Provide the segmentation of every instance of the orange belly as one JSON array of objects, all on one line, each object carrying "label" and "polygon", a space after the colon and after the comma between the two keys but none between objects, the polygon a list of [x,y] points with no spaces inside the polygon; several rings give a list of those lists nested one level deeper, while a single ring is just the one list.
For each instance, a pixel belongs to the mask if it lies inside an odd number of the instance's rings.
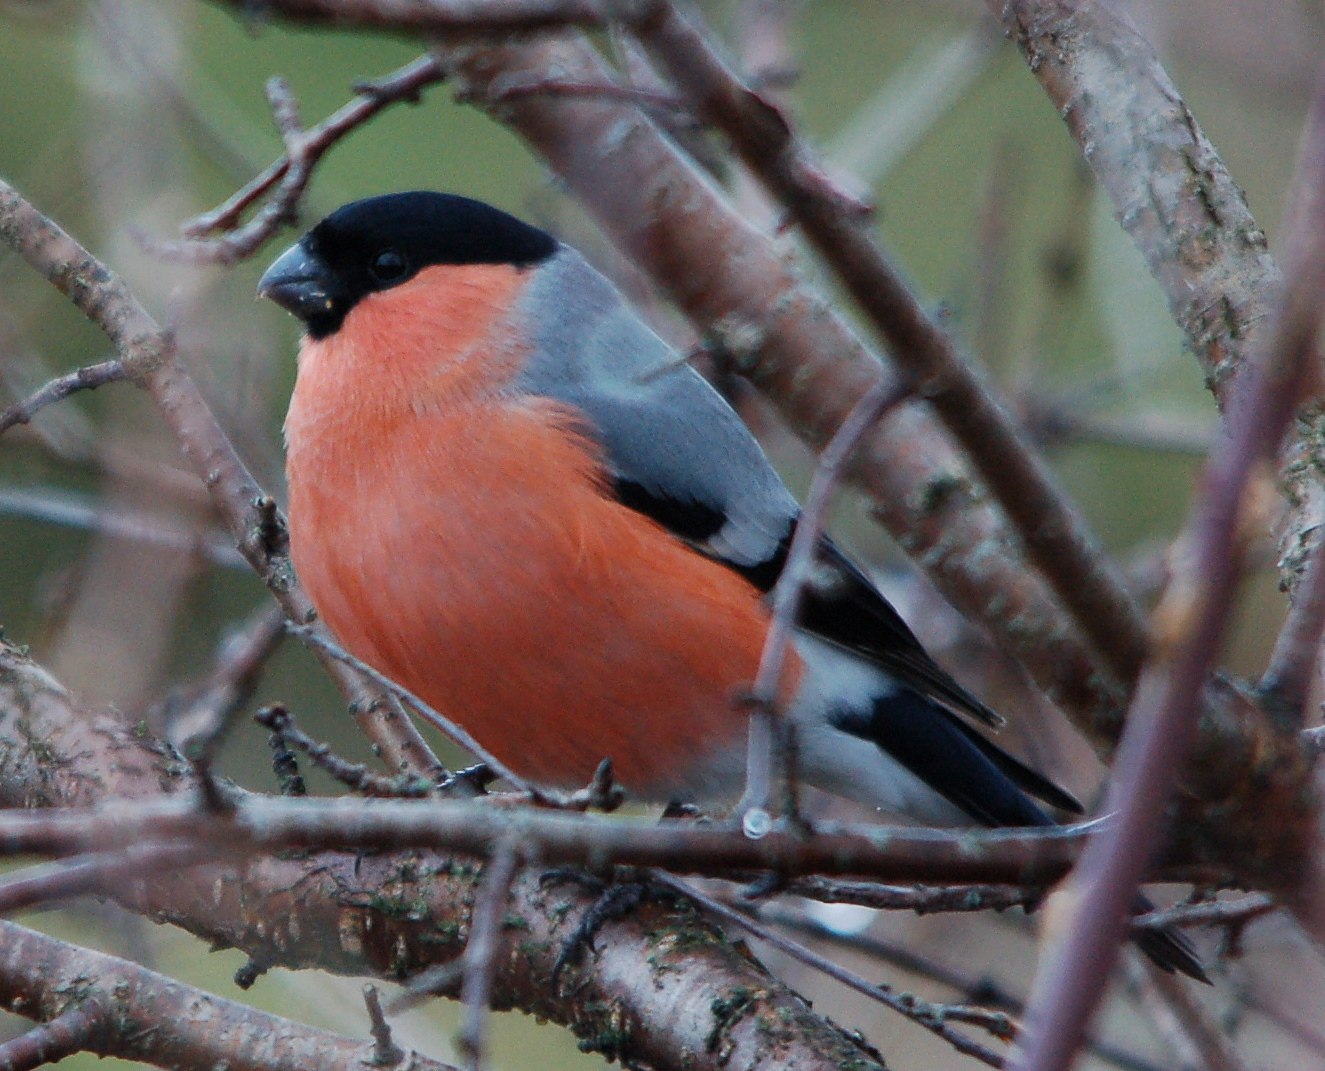
[{"label": "orange belly", "polygon": [[731,571],[697,554],[653,522],[604,495],[596,448],[567,427],[567,413],[550,402],[525,398],[466,403],[440,412],[412,413],[370,437],[320,434],[316,449],[291,449],[289,464],[291,546],[296,569],[327,624],[346,647],[457,721],[516,772],[547,785],[584,785],[601,759],[610,756],[626,789],[651,798],[691,791],[720,765],[739,769],[747,719],[734,701],[755,675],[769,617],[756,590]]}]

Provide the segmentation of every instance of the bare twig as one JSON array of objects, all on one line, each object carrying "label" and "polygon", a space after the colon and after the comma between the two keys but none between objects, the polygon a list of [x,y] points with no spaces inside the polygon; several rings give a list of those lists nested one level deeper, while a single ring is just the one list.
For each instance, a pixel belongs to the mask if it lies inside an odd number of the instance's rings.
[{"label": "bare twig", "polygon": [[911,386],[880,380],[856,405],[822,452],[781,573],[772,595],[773,614],[750,695],[750,722],[746,788],[742,802],[747,830],[766,828],[777,753],[777,775],[794,785],[795,771],[788,756],[780,755],[788,726],[778,724],[778,695],[782,685],[783,669],[806,584],[810,579],[814,557],[834,491],[851,456],[864,436],[888,411],[911,396]]},{"label": "bare twig", "polygon": [[686,110],[686,102],[681,98],[652,90],[606,82],[602,83],[579,82],[567,80],[546,79],[513,84],[504,88],[492,98],[498,101],[508,101],[540,95],[556,95],[570,97],[598,97],[637,104],[647,110],[675,112]]},{"label": "bare twig", "polygon": [[1233,374],[1256,345],[1279,275],[1242,193],[1164,69],[1154,49],[1119,5],[1077,0],[986,0],[987,6],[1020,51],[1082,149],[1085,160],[1114,205],[1117,218],[1141,252],[1169,302],[1172,316],[1186,335],[1217,398],[1223,400]]},{"label": "bare twig", "polygon": [[393,798],[423,798],[436,790],[432,782],[409,774],[402,774],[389,778],[371,772],[362,764],[352,763],[336,755],[328,744],[318,742],[299,729],[292,714],[283,706],[273,705],[262,708],[254,716],[256,721],[276,734],[286,743],[307,755],[317,767],[351,790],[370,797]]},{"label": "bare twig", "polygon": [[191,554],[214,565],[232,569],[248,569],[247,563],[234,547],[233,542],[214,531],[194,531],[180,527],[178,523],[116,508],[104,508],[92,501],[63,489],[37,489],[0,486],[0,514],[29,518],[51,524],[109,535]]},{"label": "bare twig", "polygon": [[150,842],[128,845],[113,851],[89,853],[8,873],[0,881],[0,915],[5,915],[29,906],[84,895],[107,895],[117,881],[136,880],[155,869],[180,867],[210,855],[207,849],[180,842]]},{"label": "bare twig", "polygon": [[1277,638],[1266,671],[1259,684],[1259,692],[1267,713],[1285,729],[1301,728],[1306,720],[1313,672],[1319,661],[1322,635],[1325,631],[1325,541],[1316,530],[1310,536],[1316,541],[1306,560],[1305,568],[1292,594],[1290,609]]},{"label": "bare twig", "polygon": [[988,885],[933,886],[929,885],[896,886],[869,882],[849,882],[814,876],[791,881],[776,891],[824,903],[857,905],[881,910],[913,911],[918,914],[950,912],[1000,911],[1015,907],[1027,907],[1042,901],[1046,892],[1043,887]]},{"label": "bare twig", "polygon": [[1234,1048],[1231,1040],[1181,982],[1135,955],[1129,955],[1129,974],[1138,991],[1138,1004],[1146,1009],[1163,1034],[1167,1035],[1176,1054],[1187,1057],[1183,1062],[1206,1071],[1248,1071],[1248,1066]]},{"label": "bare twig", "polygon": [[[299,122],[295,102],[288,85],[277,78],[268,83],[268,97],[277,126],[285,143],[285,154],[217,208],[183,225],[185,240],[170,242],[147,240],[150,249],[168,258],[185,262],[231,264],[252,254],[283,225],[297,219],[299,205],[318,161],[342,139],[392,103],[418,101],[421,90],[444,79],[445,73],[433,57],[423,56],[383,79],[356,86],[357,98],[314,127],[305,130]],[[247,224],[238,224],[243,211],[275,187],[275,192]],[[204,235],[223,230],[224,236],[207,240]]]},{"label": "bare twig", "polygon": [[[498,807],[475,801],[326,799],[252,796],[235,792],[232,809],[224,815],[203,814],[186,798],[38,812],[0,811],[0,855],[41,853],[55,856],[115,849],[143,841],[193,841],[248,853],[291,848],[437,848],[485,857],[506,835],[515,836],[546,864],[658,866],[679,872],[726,878],[766,870],[795,877],[806,874],[869,877],[891,882],[916,881],[990,883],[1012,879],[1050,883],[1067,871],[1085,837],[1068,826],[1043,829],[957,830],[822,824],[811,835],[775,828],[757,841],[728,826],[657,823],[646,819],[602,818],[546,809]],[[1177,868],[1165,876],[1192,875],[1188,868]]]},{"label": "bare twig", "polygon": [[995,55],[996,36],[985,26],[978,26],[957,37],[921,47],[840,127],[826,151],[832,167],[848,172],[874,188],[934,129],[937,121],[973,88],[989,67]]},{"label": "bare twig", "polygon": [[639,10],[648,7],[652,0],[486,0],[430,0],[426,3],[402,3],[384,0],[283,0],[279,11],[284,18],[318,24],[328,21],[398,31],[406,30],[424,33],[474,34],[603,25],[615,19],[629,20]]},{"label": "bare twig", "polygon": [[497,845],[484,870],[482,881],[470,920],[469,936],[464,955],[461,994],[465,1014],[456,1041],[469,1071],[481,1071],[484,1065],[485,1027],[491,994],[498,935],[503,924],[520,853],[514,840],[506,839]]},{"label": "bare twig", "polygon": [[237,711],[253,696],[267,662],[276,652],[285,635],[283,614],[280,607],[268,604],[222,640],[212,668],[205,678],[166,697],[149,715],[149,721],[159,729],[163,728],[173,744],[189,757],[212,752],[219,744]]},{"label": "bare twig", "polygon": [[130,373],[119,359],[111,359],[83,367],[54,379],[26,398],[0,412],[0,434],[17,425],[26,424],[44,407],[64,399],[79,391],[95,389],[106,384],[129,378]]},{"label": "bare twig", "polygon": [[[1325,71],[1323,67],[1306,127],[1290,199],[1293,241],[1285,255],[1287,284],[1272,328],[1265,333],[1239,399],[1229,407],[1231,435],[1219,443],[1204,478],[1203,492],[1187,525],[1190,553],[1156,611],[1156,656],[1140,682],[1120,748],[1106,808],[1117,815],[1090,843],[1072,879],[1078,894],[1060,947],[1051,950],[1036,977],[1025,1050],[1017,1055],[1016,1066],[1031,1071],[1051,1071],[1068,1065],[1115,962],[1138,882],[1158,848],[1176,772],[1194,739],[1204,682],[1217,655],[1240,574],[1244,533],[1239,529],[1243,493],[1256,467],[1271,464],[1311,371],[1319,295],[1325,284]],[[1313,922],[1325,940],[1325,922],[1309,896],[1289,901],[1310,932]]]},{"label": "bare twig", "polygon": [[[959,993],[967,1003],[975,1003],[1019,1016],[1025,1011],[1023,1002],[989,976],[977,976],[943,964],[899,942],[890,941],[871,934],[842,934],[804,913],[776,907],[762,907],[759,914],[763,920],[830,944],[850,952],[875,958],[907,972],[938,983]],[[1161,1071],[1160,1067],[1131,1052],[1096,1038],[1087,1041],[1088,1050],[1103,1062],[1127,1071]]]},{"label": "bare twig", "polygon": [[965,1005],[935,1005],[911,994],[899,994],[890,986],[873,983],[759,922],[746,911],[740,911],[704,894],[687,883],[670,875],[657,874],[654,879],[692,899],[720,918],[745,930],[760,940],[808,965],[843,985],[880,1003],[929,1030],[961,1052],[996,1068],[1002,1067],[1002,1058],[996,1053],[948,1026],[947,1021],[960,1021],[981,1027],[1003,1041],[1015,1037],[1015,1028],[1008,1016]]},{"label": "bare twig", "polygon": [[1225,926],[1241,927],[1254,920],[1275,911],[1279,906],[1272,897],[1266,894],[1252,894],[1233,900],[1212,900],[1178,904],[1172,907],[1153,911],[1132,920],[1133,928],[1161,930],[1172,927],[1200,926],[1204,927]]},{"label": "bare twig", "polygon": [[413,711],[517,788],[538,795],[537,789],[493,756],[459,725],[443,715],[414,693],[342,648],[322,632],[303,625],[286,623],[286,631],[339,662],[352,668],[401,700]]},{"label": "bare twig", "polygon": [[377,987],[371,984],[365,984],[362,991],[366,1007],[370,1020],[370,1031],[374,1041],[374,1047],[371,1065],[375,1067],[392,1067],[402,1062],[406,1054],[394,1042],[391,1029],[381,1005]]}]

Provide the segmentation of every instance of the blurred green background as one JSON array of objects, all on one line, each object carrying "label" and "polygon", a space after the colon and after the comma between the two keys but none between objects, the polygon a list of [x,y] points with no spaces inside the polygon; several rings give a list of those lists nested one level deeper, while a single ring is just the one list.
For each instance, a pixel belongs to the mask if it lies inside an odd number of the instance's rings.
[{"label": "blurred green background", "polygon": [[[1047,447],[1065,488],[1144,592],[1153,588],[1163,549],[1181,521],[1205,444],[1217,428],[1211,401],[1153,282],[1080,165],[1078,150],[1013,49],[994,35],[977,3],[833,1],[790,5],[791,85],[781,92],[811,138],[875,189],[880,231],[898,261],[1022,412],[1067,418],[1078,432]],[[289,79],[309,124],[343,104],[354,80],[381,76],[417,55],[417,46],[373,35],[294,30],[202,3],[10,1],[0,7],[0,172],[128,278],[155,316],[177,328],[186,360],[263,485],[281,494],[280,425],[294,370],[295,323],[252,295],[260,271],[286,242],[282,238],[234,270],[184,268],[143,252],[133,233],[169,239],[183,220],[216,204],[281,151],[261,90],[274,73]],[[268,598],[248,573],[44,520],[36,513],[72,503],[198,533],[213,527],[205,500],[147,402],[115,384],[57,407],[0,440],[0,623],[81,695],[147,713],[167,689],[204,674],[219,640]],[[1185,0],[1136,7],[1191,106],[1273,237],[1322,30],[1316,7],[1288,0],[1248,6]],[[612,255],[514,137],[437,86],[416,106],[396,106],[333,151],[316,173],[307,222],[353,197],[428,186],[478,196],[557,230],[612,268]],[[108,356],[105,341],[14,257],[0,253],[0,375],[7,402],[57,373]],[[203,957],[190,939],[92,907],[37,917],[40,927],[144,960],[233,998],[234,953]],[[306,728],[354,757],[367,758],[336,695],[304,652],[288,644],[272,662],[258,699],[287,701]],[[1013,989],[1024,989],[1034,953],[1012,920],[904,919],[876,923],[930,950],[975,947]],[[897,1066],[964,1064],[926,1035],[814,977],[796,976],[822,1009],[867,1033]],[[276,972],[245,998],[297,1018],[364,1031],[355,982]],[[943,646],[960,631],[873,529],[846,503],[838,520],[848,542],[896,575],[893,589],[923,636]],[[503,1015],[495,1032],[494,1067],[595,1066],[563,1031]],[[1228,663],[1244,673],[1260,668],[1282,610],[1271,570],[1252,579]],[[242,723],[229,741],[225,771],[253,788],[272,788],[264,731]],[[455,1009],[444,1004],[411,1015],[405,1037],[446,1059]],[[701,6],[738,53],[748,7],[733,0]],[[773,428],[770,447],[796,485],[806,478],[805,456]],[[1058,745],[1086,788],[1096,776],[1080,748],[1057,729]],[[1279,1053],[1284,1034],[1250,1026],[1255,1052]],[[1158,1058],[1164,1047],[1144,1030],[1128,1043]],[[756,211],[745,185],[733,194]]]}]

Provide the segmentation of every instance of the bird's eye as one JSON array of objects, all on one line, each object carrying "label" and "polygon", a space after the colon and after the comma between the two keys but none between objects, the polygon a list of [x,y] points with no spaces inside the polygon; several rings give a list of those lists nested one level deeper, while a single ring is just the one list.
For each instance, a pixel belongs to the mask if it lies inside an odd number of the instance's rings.
[{"label": "bird's eye", "polygon": [[371,261],[369,269],[374,280],[380,284],[391,284],[399,281],[404,278],[408,271],[408,262],[402,254],[392,249],[387,249],[376,254]]}]

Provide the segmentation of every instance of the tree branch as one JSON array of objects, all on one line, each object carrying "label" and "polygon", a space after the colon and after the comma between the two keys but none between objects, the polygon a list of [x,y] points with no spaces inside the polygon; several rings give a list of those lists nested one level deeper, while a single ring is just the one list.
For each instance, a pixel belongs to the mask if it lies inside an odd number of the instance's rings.
[{"label": "tree branch", "polygon": [[832,268],[889,346],[889,356],[964,448],[966,456],[1012,520],[1031,559],[1117,679],[1129,685],[1139,670],[1146,646],[1144,622],[1124,586],[1002,406],[958,355],[955,341],[934,322],[886,258],[857,211],[851,211],[827,181],[822,164],[795,133],[786,117],[770,102],[739,82],[695,22],[682,17],[670,0],[662,0],[632,26],[644,44],[695,102],[701,117],[722,128],[743,161],[787,207],[817,251]]},{"label": "tree branch", "polygon": [[[317,1029],[203,992],[123,959],[68,944],[10,922],[0,920],[0,1001],[9,1011],[48,1022],[0,1048],[0,1065],[33,1067],[80,1050],[172,1068],[206,1069],[224,1066],[264,1071],[304,1071],[309,1067],[358,1071],[371,1064],[374,1043]],[[425,1071],[455,1071],[444,1064],[413,1051],[400,1053],[398,1066]]]},{"label": "tree branch", "polygon": [[[1116,957],[1140,879],[1160,845],[1176,770],[1195,739],[1202,687],[1216,659],[1240,574],[1246,534],[1240,515],[1247,483],[1257,467],[1273,465],[1281,440],[1313,372],[1314,338],[1320,324],[1319,296],[1325,284],[1325,72],[1323,67],[1305,129],[1290,199],[1289,219],[1300,226],[1286,260],[1287,278],[1271,328],[1263,333],[1239,396],[1229,407],[1230,436],[1219,441],[1204,476],[1202,491],[1180,543],[1189,549],[1155,614],[1157,650],[1140,683],[1120,749],[1106,808],[1118,818],[1089,844],[1071,880],[1076,896],[1063,944],[1052,950],[1037,975],[1028,1016],[1027,1046],[1015,1065],[1028,1071],[1054,1071],[1067,1065],[1080,1042]],[[1297,850],[1284,858],[1278,880],[1291,910],[1325,944],[1325,914],[1318,905],[1319,881],[1303,884],[1316,870],[1303,861],[1313,852],[1301,828]]]},{"label": "tree branch", "polygon": [[[238,794],[231,812],[203,813],[189,798],[190,783],[176,756],[109,713],[78,710],[60,686],[14,648],[0,644],[0,751],[6,756],[0,803],[12,807],[95,807],[92,811],[0,811],[0,823],[21,815],[49,822],[70,849],[95,829],[102,852],[127,841],[105,839],[112,827],[137,829],[135,843],[146,844],[178,822],[202,833],[191,845],[210,845],[206,863],[187,870],[175,866],[126,874],[105,889],[128,908],[180,926],[218,946],[238,947],[268,963],[402,979],[462,956],[479,884],[479,861],[510,835],[539,848],[526,834],[525,819],[585,820],[556,812],[513,811],[473,804],[269,799]],[[518,872],[513,882],[492,958],[492,1007],[516,1007],[572,1028],[588,1048],[655,1067],[718,1071],[730,1066],[770,1069],[788,1060],[812,1071],[878,1067],[877,1058],[851,1036],[811,1013],[803,1001],[684,905],[650,904],[604,927],[593,956],[572,971],[574,981],[560,988],[549,980],[561,947],[593,897],[570,887],[543,888],[534,873]],[[438,824],[432,832],[452,847],[433,852],[410,833],[399,852],[365,828],[364,851],[324,851],[304,856],[267,851],[241,858],[235,853],[247,809],[309,804],[328,838],[353,814],[413,815],[397,833],[412,823],[459,817],[459,806],[479,821],[457,842]],[[564,856],[551,840],[545,860],[611,860],[595,854],[598,822],[585,840],[567,826],[578,846]],[[140,826],[115,820],[156,811],[156,818]],[[9,838],[8,848],[23,847],[23,838]],[[733,1005],[733,991],[749,995]]]}]

